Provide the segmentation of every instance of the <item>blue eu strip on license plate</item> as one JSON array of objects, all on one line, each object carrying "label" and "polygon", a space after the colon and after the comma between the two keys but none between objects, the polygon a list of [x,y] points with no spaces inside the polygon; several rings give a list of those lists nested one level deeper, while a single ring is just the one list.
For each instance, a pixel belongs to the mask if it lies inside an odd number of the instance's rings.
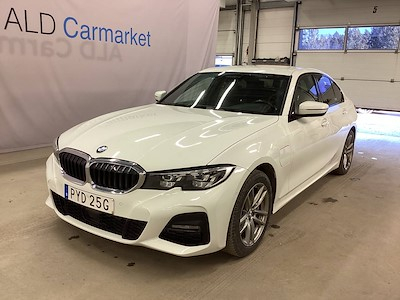
[{"label": "blue eu strip on license plate", "polygon": [[68,198],[68,186],[69,185],[65,184],[64,192],[64,196],[67,200]]}]

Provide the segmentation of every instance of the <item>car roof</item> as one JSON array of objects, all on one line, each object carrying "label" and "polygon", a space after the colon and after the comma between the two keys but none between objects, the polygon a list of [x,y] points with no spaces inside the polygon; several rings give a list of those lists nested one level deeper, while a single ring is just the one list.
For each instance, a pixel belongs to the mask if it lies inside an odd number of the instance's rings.
[{"label": "car roof", "polygon": [[238,66],[216,67],[210,68],[200,71],[200,73],[215,72],[222,72],[245,73],[258,73],[273,74],[290,76],[294,73],[302,74],[312,72],[324,73],[321,71],[316,69],[310,68],[303,68],[290,66],[270,65],[246,65],[244,66]]}]

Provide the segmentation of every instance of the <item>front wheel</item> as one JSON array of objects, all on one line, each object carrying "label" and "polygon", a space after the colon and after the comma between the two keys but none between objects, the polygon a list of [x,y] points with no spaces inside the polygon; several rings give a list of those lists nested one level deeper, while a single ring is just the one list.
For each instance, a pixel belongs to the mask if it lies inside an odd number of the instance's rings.
[{"label": "front wheel", "polygon": [[272,189],[270,181],[266,174],[258,170],[254,170],[246,180],[239,194],[233,209],[229,226],[227,237],[227,244],[224,252],[240,257],[244,257],[254,251],[258,246],[267,227],[270,214],[270,204],[272,200]]},{"label": "front wheel", "polygon": [[339,175],[343,175],[347,173],[351,165],[353,158],[354,149],[355,137],[355,131],[351,130],[348,135],[346,139],[342,154],[340,163],[339,167],[335,170],[334,169],[333,173]]}]

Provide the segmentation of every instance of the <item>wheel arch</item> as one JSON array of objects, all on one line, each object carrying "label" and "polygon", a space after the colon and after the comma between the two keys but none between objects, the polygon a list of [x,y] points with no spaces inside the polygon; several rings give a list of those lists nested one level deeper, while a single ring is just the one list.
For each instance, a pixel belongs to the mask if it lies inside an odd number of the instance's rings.
[{"label": "wheel arch", "polygon": [[263,163],[255,168],[257,170],[261,171],[266,174],[269,179],[271,184],[273,196],[272,194],[272,200],[270,203],[270,213],[272,213],[272,210],[275,199],[277,183],[275,170],[271,164],[267,163]]}]

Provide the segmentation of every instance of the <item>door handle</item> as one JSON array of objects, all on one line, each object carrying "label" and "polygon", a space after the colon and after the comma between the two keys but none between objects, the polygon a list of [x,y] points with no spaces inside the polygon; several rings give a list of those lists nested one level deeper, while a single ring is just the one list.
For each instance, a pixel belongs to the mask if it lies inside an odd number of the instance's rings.
[{"label": "door handle", "polygon": [[343,110],[342,113],[344,115],[348,114],[348,111],[347,110]]},{"label": "door handle", "polygon": [[328,120],[324,118],[321,123],[322,128],[323,127],[327,127],[329,125],[329,121]]}]

